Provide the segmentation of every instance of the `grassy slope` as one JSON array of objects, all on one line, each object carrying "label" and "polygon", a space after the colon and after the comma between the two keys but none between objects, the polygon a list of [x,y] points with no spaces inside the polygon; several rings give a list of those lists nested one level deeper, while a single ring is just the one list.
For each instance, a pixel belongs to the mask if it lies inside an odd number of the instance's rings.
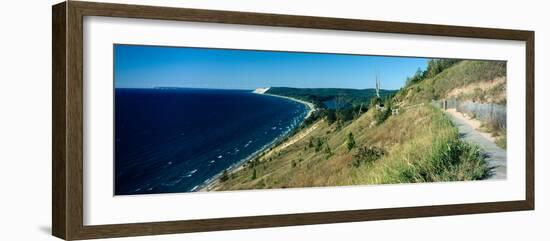
[{"label": "grassy slope", "polygon": [[[415,103],[425,102],[434,99],[439,99],[446,98],[447,94],[455,90],[459,90],[469,86],[484,82],[491,82],[500,77],[506,76],[506,63],[501,61],[463,61],[433,77],[407,87],[398,92],[396,96],[400,100]],[[504,86],[501,84],[495,86],[491,86],[491,89],[484,90],[485,98],[490,99],[490,97],[500,95],[506,91],[504,81]],[[471,93],[464,93],[465,95],[459,95],[459,97],[474,99],[477,97],[466,95]]]},{"label": "grassy slope", "polygon": [[[397,93],[395,99],[403,104],[412,103],[422,103],[435,99],[456,98],[460,100],[472,100],[478,103],[493,103],[501,105],[506,105],[506,63],[503,61],[463,61],[431,78],[415,84],[408,86]],[[506,130],[492,127],[491,123],[482,123],[482,130],[492,134],[496,140],[496,144],[502,148],[506,149]]]},{"label": "grassy slope", "polygon": [[[228,180],[219,184],[215,189],[222,190],[299,187],[392,183],[465,180],[484,179],[487,175],[487,168],[477,148],[460,141],[457,130],[441,111],[432,107],[428,103],[434,93],[442,95],[457,87],[485,79],[493,78],[494,74],[481,74],[495,66],[483,66],[471,61],[465,61],[452,67],[433,78],[401,90],[395,98],[401,106],[399,115],[390,116],[386,121],[379,125],[375,124],[375,109],[370,110],[342,128],[338,129],[336,124],[330,125],[324,120],[313,123],[318,127],[299,141],[281,150],[276,148],[262,155],[258,160],[231,174]],[[358,147],[379,147],[385,150],[385,155],[375,161],[357,166],[352,166]],[[357,146],[351,150],[347,149],[347,136],[352,132]],[[468,73],[471,77],[464,78],[454,84],[450,80],[464,75]],[[320,138],[323,147],[317,151],[311,146],[310,141],[314,147]]]}]

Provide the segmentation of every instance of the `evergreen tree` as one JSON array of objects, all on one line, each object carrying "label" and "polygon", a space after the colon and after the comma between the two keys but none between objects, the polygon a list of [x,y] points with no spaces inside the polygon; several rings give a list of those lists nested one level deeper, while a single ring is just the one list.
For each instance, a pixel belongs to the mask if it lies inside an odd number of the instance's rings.
[{"label": "evergreen tree", "polygon": [[315,147],[315,152],[319,152],[322,148],[323,144],[323,142],[321,138],[317,138],[317,141]]},{"label": "evergreen tree", "polygon": [[257,178],[257,172],[255,167],[253,170],[253,173],[251,179],[254,180]]},{"label": "evergreen tree", "polygon": [[337,118],[336,114],[334,110],[328,110],[327,115],[327,121],[329,125],[330,125],[336,121],[337,119]]},{"label": "evergreen tree", "polygon": [[353,134],[350,132],[348,135],[347,142],[347,146],[348,150],[350,150],[354,148],[356,144],[354,138]]}]

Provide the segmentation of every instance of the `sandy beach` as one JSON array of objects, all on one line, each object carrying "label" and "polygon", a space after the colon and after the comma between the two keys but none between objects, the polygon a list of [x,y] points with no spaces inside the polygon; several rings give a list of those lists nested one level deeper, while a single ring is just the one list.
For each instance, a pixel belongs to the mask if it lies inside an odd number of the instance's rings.
[{"label": "sandy beach", "polygon": [[[252,155],[241,162],[226,170],[230,175],[242,169],[247,162],[257,157],[269,153],[273,149],[280,148],[284,148],[292,144],[297,141],[295,137],[283,142],[277,141],[284,138],[278,138],[278,140],[274,140],[272,144],[268,145]],[[315,107],[312,103],[290,97],[270,94],[265,93],[269,88],[266,89],[256,90],[253,93],[257,94],[268,95],[275,97],[288,99],[294,101],[298,102],[307,106],[309,110],[304,119],[306,119],[315,111]],[[218,183],[222,173],[220,173],[204,183],[195,190],[197,192],[202,192],[209,191],[215,188]],[[313,130],[318,126],[312,126],[309,131]]]},{"label": "sandy beach", "polygon": [[298,102],[307,106],[309,110],[307,114],[304,119],[306,119],[314,112],[315,108],[315,107],[312,103],[301,100],[295,98],[284,96],[269,94],[264,93],[263,95],[267,95],[276,97],[283,98]]},{"label": "sandy beach", "polygon": [[288,99],[293,101],[298,102],[305,105],[310,109],[305,117],[306,120],[315,110],[315,108],[314,104],[309,102],[298,99],[291,97],[284,96],[271,94],[268,94],[267,91],[269,91],[270,87],[266,88],[260,88],[256,89],[251,93],[258,94],[267,95],[275,97]]}]

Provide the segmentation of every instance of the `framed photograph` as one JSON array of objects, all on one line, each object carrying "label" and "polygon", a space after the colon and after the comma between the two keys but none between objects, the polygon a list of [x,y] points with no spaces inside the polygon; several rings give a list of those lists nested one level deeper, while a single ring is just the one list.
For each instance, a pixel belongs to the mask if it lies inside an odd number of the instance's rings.
[{"label": "framed photograph", "polygon": [[534,210],[534,32],[530,31],[238,12],[68,1],[53,6],[53,136],[52,225],[53,235],[69,240],[361,221],[528,210]]}]

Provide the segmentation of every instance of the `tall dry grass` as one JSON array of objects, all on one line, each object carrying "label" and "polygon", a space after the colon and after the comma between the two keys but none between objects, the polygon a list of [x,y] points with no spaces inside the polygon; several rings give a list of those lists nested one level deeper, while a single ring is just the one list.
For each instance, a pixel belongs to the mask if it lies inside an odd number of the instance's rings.
[{"label": "tall dry grass", "polygon": [[[223,190],[275,188],[307,187],[402,183],[451,181],[484,179],[489,172],[480,153],[476,147],[459,140],[457,130],[443,113],[437,109],[426,105],[406,110],[398,116],[391,116],[381,125],[368,125],[376,119],[372,109],[351,124],[338,130],[334,125],[329,125],[324,121],[310,134],[312,138],[323,138],[323,146],[328,146],[331,151],[330,156],[324,151],[315,151],[315,147],[309,147],[309,136],[281,151],[260,157],[258,162],[251,168],[244,168],[236,173],[218,189]],[[357,154],[366,149],[381,150],[367,160],[355,160],[355,158],[367,158]],[[352,132],[357,146],[348,151],[347,140]],[[250,179],[255,169],[256,179]]]},{"label": "tall dry grass", "polygon": [[422,114],[428,117],[421,122],[417,129],[413,130],[413,138],[394,146],[388,154],[378,161],[380,165],[367,166],[358,171],[356,184],[367,183],[377,183],[381,184],[452,181],[485,179],[489,172],[482,155],[476,146],[463,142],[459,138],[457,130],[447,116],[436,108],[428,107],[422,107],[418,110],[413,110],[415,114],[402,119],[400,122],[412,122],[416,114]]}]

